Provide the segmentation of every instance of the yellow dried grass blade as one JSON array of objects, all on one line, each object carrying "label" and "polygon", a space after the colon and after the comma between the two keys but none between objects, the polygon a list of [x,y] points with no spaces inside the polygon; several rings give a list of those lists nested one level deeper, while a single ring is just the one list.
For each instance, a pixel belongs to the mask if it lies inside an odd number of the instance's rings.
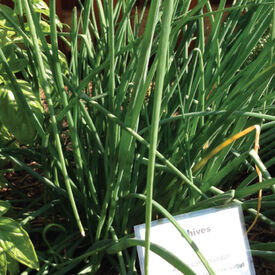
[{"label": "yellow dried grass blade", "polygon": [[[229,145],[233,142],[242,137],[246,135],[255,129],[261,127],[258,125],[254,125],[236,134],[230,138],[226,140],[214,149],[204,158],[196,165],[194,166],[193,171],[194,172],[198,171],[198,170],[206,164],[209,159],[210,159],[218,153],[223,149]],[[259,145],[259,137],[257,140],[257,141]],[[255,145],[256,143],[256,136],[255,138]],[[255,151],[258,152],[258,149]],[[256,131],[257,133],[257,130]],[[256,135],[257,137],[257,134]]]},{"label": "yellow dried grass blade", "polygon": [[[257,211],[256,215],[252,223],[249,227],[247,231],[246,230],[247,235],[255,225],[258,219],[261,207],[262,195],[262,189],[260,189],[259,192],[258,196]],[[260,127],[259,125],[255,125],[256,134],[255,139],[255,144],[254,149],[258,154],[259,146],[260,131]],[[262,174],[257,165],[255,165],[256,171],[258,175],[259,181],[260,184],[262,181]]]},{"label": "yellow dried grass blade", "polygon": [[[193,168],[193,172],[197,171],[207,163],[207,161],[233,142],[242,137],[255,130],[255,141],[254,150],[258,153],[259,148],[260,130],[260,126],[258,125],[254,125],[250,127],[249,127],[242,131],[236,134],[222,143],[214,149]],[[261,207],[262,193],[262,189],[259,190],[257,208],[257,213],[252,223],[249,228],[248,227],[247,233],[253,228],[256,223],[258,219]],[[259,181],[260,184],[262,181],[262,174],[257,165],[255,165],[256,171],[258,175]]]}]

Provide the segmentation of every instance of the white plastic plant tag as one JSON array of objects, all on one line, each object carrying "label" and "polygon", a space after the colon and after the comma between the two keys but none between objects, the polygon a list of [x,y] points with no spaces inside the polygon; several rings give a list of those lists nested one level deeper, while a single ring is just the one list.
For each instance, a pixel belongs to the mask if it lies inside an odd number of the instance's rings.
[{"label": "white plastic plant tag", "polygon": [[[218,207],[192,212],[174,217],[182,227],[196,244],[210,265],[217,275],[223,274],[232,275],[254,275],[255,273],[251,254],[247,237],[245,231],[241,206],[236,205],[232,205],[225,208]],[[174,226],[166,219],[162,219],[151,222],[151,228],[150,241],[161,246],[178,257],[198,275],[207,275],[208,273],[206,269],[196,254]],[[183,274],[156,254],[150,251],[149,260],[149,275]],[[145,240],[145,223],[134,227],[135,234],[138,239]],[[138,246],[138,254],[142,275],[144,275],[144,248]]]}]

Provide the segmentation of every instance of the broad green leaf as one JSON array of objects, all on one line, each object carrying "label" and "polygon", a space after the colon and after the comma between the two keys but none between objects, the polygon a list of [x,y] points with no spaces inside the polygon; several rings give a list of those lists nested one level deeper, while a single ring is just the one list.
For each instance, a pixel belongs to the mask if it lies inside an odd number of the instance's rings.
[{"label": "broad green leaf", "polygon": [[0,274],[5,275],[7,274],[7,262],[6,255],[3,249],[0,246]]},{"label": "broad green leaf", "polygon": [[[13,43],[12,39],[7,39],[8,35],[8,32],[4,32],[6,33],[1,33],[1,40],[3,41],[0,41],[1,48],[3,51],[8,61],[12,60],[12,59],[16,58],[15,51],[15,45]],[[1,76],[5,79],[6,79],[6,75],[4,73],[3,66],[2,63],[0,68],[2,69],[1,74]]]},{"label": "broad green leaf", "polygon": [[[14,31],[14,30],[10,23],[0,14],[0,42],[1,48],[13,42],[14,39],[18,39],[18,37]],[[17,19],[16,15],[12,9],[5,5],[0,4],[0,9],[5,15],[10,17],[10,19],[16,22],[18,22],[18,17]]]},{"label": "broad green leaf", "polygon": [[[30,3],[31,3],[33,7],[35,12],[43,14],[47,16],[49,16],[49,9],[45,1],[41,0],[31,0]],[[15,8],[14,9],[16,13],[19,13],[18,0],[13,0],[15,4]]]},{"label": "broad green leaf", "polygon": [[[13,135],[19,142],[27,144],[32,144],[36,135],[36,131],[31,118],[29,116],[23,107],[17,103],[16,99],[11,89],[7,86],[0,88],[0,120],[4,126],[8,129],[9,133]],[[43,109],[40,103],[35,96],[29,84],[23,81],[19,82],[23,93],[33,111],[40,120],[44,119],[43,118]]]},{"label": "broad green leaf", "polygon": [[44,1],[34,1],[33,8],[34,6],[34,11],[38,13],[45,14],[43,15],[49,16],[49,9],[47,5]]},{"label": "broad green leaf", "polygon": [[46,22],[42,20],[40,20],[40,25],[42,29],[43,32],[50,32],[50,25]]},{"label": "broad green leaf", "polygon": [[11,205],[9,205],[11,204],[7,201],[0,200],[0,216],[4,215],[9,209]]},{"label": "broad green leaf", "polygon": [[37,256],[32,243],[27,232],[14,220],[6,217],[0,217],[0,244],[4,251],[12,257],[21,263],[29,267],[34,269],[39,270],[39,264]]},{"label": "broad green leaf", "polygon": [[[0,4],[0,9],[7,15],[11,17],[16,20],[17,19],[13,10],[6,5]],[[5,27],[5,26],[8,27],[11,25],[5,21],[7,20],[0,15],[0,28]]]},{"label": "broad green leaf", "polygon": [[10,30],[11,32],[12,28],[7,26],[6,25],[6,21],[7,20],[4,19],[0,20],[0,27],[1,31],[4,30]]},{"label": "broad green leaf", "polygon": [[19,274],[19,263],[14,259],[7,254],[6,253],[7,265],[7,269],[9,273],[9,275],[15,275]]},{"label": "broad green leaf", "polygon": [[17,103],[12,91],[7,88],[2,87],[0,90],[0,120],[2,123],[14,137],[23,143],[30,143],[33,138],[34,138],[35,134],[33,127],[30,121],[27,120],[27,116],[23,109]]},{"label": "broad green leaf", "polygon": [[21,71],[25,68],[26,68],[29,63],[27,60],[22,58],[18,59],[17,59],[14,58],[9,60],[9,65],[12,71],[16,73],[16,72],[20,72]]}]

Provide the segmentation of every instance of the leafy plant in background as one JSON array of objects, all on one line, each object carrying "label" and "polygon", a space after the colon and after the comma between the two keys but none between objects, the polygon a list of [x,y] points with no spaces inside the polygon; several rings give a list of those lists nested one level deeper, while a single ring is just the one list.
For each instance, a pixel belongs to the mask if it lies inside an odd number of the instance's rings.
[{"label": "leafy plant in background", "polygon": [[[248,223],[257,215],[257,199],[250,197],[263,188],[262,207],[259,220],[273,227],[274,200],[274,180],[266,169],[274,165],[275,159],[271,153],[274,149],[274,36],[274,4],[264,0],[254,2],[242,0],[227,9],[225,0],[221,1],[217,10],[213,12],[209,1],[203,0],[193,9],[189,11],[190,1],[169,1],[151,0],[149,12],[145,4],[139,13],[135,13],[134,1],[118,1],[114,7],[112,1],[94,1],[88,0],[80,2],[80,14],[74,8],[70,32],[66,32],[56,26],[55,1],[50,1],[49,21],[50,33],[45,30],[40,22],[47,19],[35,11],[34,1],[16,1],[18,24],[13,16],[0,8],[0,14],[18,38],[24,42],[24,47],[18,47],[13,62],[21,59],[22,64],[29,64],[16,75],[5,48],[0,50],[0,61],[8,88],[23,108],[37,135],[37,142],[31,146],[14,149],[1,145],[0,154],[33,176],[43,184],[44,192],[34,201],[20,195],[25,199],[12,202],[25,209],[18,214],[22,225],[29,225],[30,232],[35,230],[28,223],[37,217],[43,217],[44,222],[34,231],[44,236],[45,242],[36,250],[42,266],[38,274],[95,273],[110,263],[115,272],[122,274],[137,274],[135,245],[145,245],[147,253],[151,248],[181,271],[192,273],[185,261],[169,254],[162,248],[150,243],[149,227],[151,218],[157,215],[167,217],[177,226],[172,215],[228,203],[233,201],[242,205]],[[236,140],[211,158],[207,158],[220,144],[251,126],[261,124],[261,149],[259,155],[253,151],[254,136],[250,134]],[[41,103],[40,87],[43,92],[47,108],[36,113],[21,83],[35,90],[35,98]],[[274,255],[274,246],[263,243],[251,243],[252,253],[259,256]],[[146,221],[147,235],[145,243],[133,238],[133,226]],[[252,51],[269,28],[272,32],[258,55],[246,63]],[[59,53],[58,38],[62,39],[71,50],[67,68]],[[40,174],[21,160],[23,156],[35,161],[41,169]],[[210,19],[212,28],[209,36],[205,37],[205,17]],[[255,162],[263,174],[263,183],[257,183],[257,173],[254,167]],[[139,30],[147,13],[146,26],[143,35]],[[203,256],[199,254],[208,271],[213,274]],[[205,159],[209,160],[197,170],[198,164]],[[64,239],[64,232],[55,230],[64,227],[67,233]],[[178,226],[182,235],[188,239],[188,235]],[[236,180],[238,173],[242,175],[240,182]],[[50,44],[45,40],[50,35]],[[15,48],[16,42],[12,41],[11,45]],[[45,229],[49,238],[45,240]],[[226,19],[221,15],[228,12]],[[39,118],[41,111],[44,119]]]},{"label": "leafy plant in background", "polygon": [[[5,84],[1,89],[0,94],[0,105],[1,111],[0,116],[0,120],[2,124],[2,131],[11,133],[21,144],[33,144],[34,141],[37,134],[32,122],[24,108],[20,103],[20,101],[16,99],[9,85]],[[31,109],[38,117],[42,122],[43,116],[43,110],[42,106],[33,93],[30,87],[27,82],[18,82],[25,98]]]},{"label": "leafy plant in background", "polygon": [[[24,49],[24,39],[29,40],[26,35],[22,37],[18,31],[20,24],[24,30],[28,31],[29,27],[20,16],[22,13],[22,7],[20,1],[14,1],[14,10],[4,5],[0,5],[2,13],[8,15],[8,19],[2,14],[0,16],[0,25],[1,47],[6,59],[11,72],[19,76],[18,85],[23,94],[12,92],[11,84],[9,80],[9,76],[3,71],[3,63],[1,66],[0,85],[1,107],[0,119],[1,125],[0,130],[5,140],[9,134],[10,138],[14,137],[19,144],[33,145],[37,134],[30,115],[26,110],[27,108],[35,114],[40,123],[43,123],[44,113],[37,83],[32,83],[31,79],[38,76],[32,75],[32,71],[30,68],[34,65],[32,61],[26,58],[32,56],[30,49]],[[49,9],[45,2],[39,0],[31,2],[34,11],[37,15],[43,32],[50,32],[49,24],[40,16],[49,16]],[[59,56],[62,61],[63,68],[66,70],[66,61],[64,55],[59,51]],[[57,17],[56,16],[57,25],[62,26]]]},{"label": "leafy plant in background", "polygon": [[[14,1],[14,10],[0,3],[1,10],[5,15],[9,15],[7,20],[1,13],[0,18],[0,26],[1,48],[6,57],[11,72],[19,76],[18,84],[23,94],[14,93],[9,80],[9,76],[4,72],[3,65],[0,65],[1,72],[0,77],[0,143],[2,147],[17,148],[21,145],[26,145],[33,146],[37,137],[37,132],[30,115],[30,111],[35,114],[40,123],[43,123],[45,114],[42,105],[44,99],[40,97],[40,90],[36,83],[29,79],[37,76],[31,74],[30,68],[33,64],[32,60],[27,58],[31,56],[30,49],[24,47],[24,39],[28,39],[26,35],[23,37],[17,29],[21,25],[24,30],[29,30],[28,26],[19,15],[22,14],[22,7],[20,1]],[[49,32],[50,28],[46,20],[40,16],[49,16],[49,9],[45,2],[40,0],[31,2],[34,10],[39,17],[43,32]],[[59,55],[64,71],[67,69],[67,63],[64,55],[59,50]],[[9,163],[5,156],[1,156],[0,163],[1,168],[5,167]],[[1,184],[6,182],[1,171],[0,171]],[[57,25],[62,26],[62,25],[56,15]],[[24,81],[25,77],[28,81]]]},{"label": "leafy plant in background", "polygon": [[2,216],[9,210],[10,206],[9,202],[4,201],[0,201],[0,258],[0,270],[1,274],[6,275],[8,270],[10,274],[18,274],[19,267],[16,261],[28,266],[33,269],[39,270],[39,262],[32,243],[27,232],[22,228],[19,223],[12,219],[7,217]]},{"label": "leafy plant in background", "polygon": [[[1,125],[0,131],[3,137],[1,142],[2,146],[5,144],[5,140],[11,141],[13,137],[22,144],[33,144],[36,134],[35,128],[25,109],[25,107],[21,99],[26,100],[25,104],[28,104],[33,111],[42,119],[43,108],[42,107],[37,96],[40,90],[31,88],[35,88],[27,81],[20,81],[19,86],[23,90],[24,96],[19,96],[11,91],[11,89],[7,74],[4,73],[3,66],[1,63],[0,87],[1,105],[0,121]],[[27,73],[26,71],[29,64],[28,60],[23,56],[27,54],[20,47],[23,42],[23,37],[17,34],[12,27],[12,25],[1,15],[0,22],[1,48],[7,59],[8,65],[12,73],[23,73],[26,77]],[[1,11],[8,15],[13,20],[15,24],[19,25],[19,21],[16,13],[17,7],[13,10],[4,5],[1,5]]]}]

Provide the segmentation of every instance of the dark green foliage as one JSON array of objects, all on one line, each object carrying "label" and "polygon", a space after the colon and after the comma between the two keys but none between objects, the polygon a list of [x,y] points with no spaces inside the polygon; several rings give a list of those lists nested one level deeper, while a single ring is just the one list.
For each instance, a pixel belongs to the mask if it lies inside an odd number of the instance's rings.
[{"label": "dark green foliage", "polygon": [[[61,29],[55,14],[55,1],[50,1],[49,13],[43,16],[29,0],[17,1],[17,19],[21,24],[13,24],[13,14],[0,8],[0,14],[24,46],[20,47],[12,40],[8,46],[16,49],[16,54],[9,56],[4,46],[0,52],[0,65],[3,72],[3,85],[7,85],[16,98],[17,108],[22,106],[27,120],[31,123],[36,140],[28,149],[20,148],[15,151],[1,143],[0,156],[4,156],[44,184],[44,192],[35,200],[24,197],[24,209],[19,216],[32,232],[36,231],[44,241],[37,249],[41,265],[41,275],[44,271],[50,274],[75,274],[82,270],[94,274],[100,269],[102,262],[108,261],[119,274],[136,274],[136,252],[131,247],[137,244],[132,235],[134,225],[151,221],[151,205],[153,215],[168,216],[168,210],[171,215],[222,204],[234,201],[243,205],[247,217],[256,215],[256,200],[247,196],[257,195],[259,187],[253,161],[261,163],[264,174],[263,184],[269,195],[275,191],[273,179],[269,179],[268,169],[274,165],[275,159],[271,153],[274,149],[274,102],[275,98],[274,81],[274,4],[265,0],[254,2],[242,0],[225,10],[225,1],[220,1],[219,9],[213,13],[208,0],[201,1],[191,12],[188,8],[191,1],[168,1],[151,0],[150,10],[144,6],[143,10],[148,16],[144,32],[140,33],[142,10],[135,14],[134,1],[119,1],[114,8],[111,1],[84,1],[79,13],[73,9],[71,32]],[[259,124],[263,130],[260,141],[259,159],[250,156],[255,136],[253,132],[235,141],[213,157],[196,172],[193,168],[217,146],[235,134],[254,124]],[[44,108],[38,114],[21,88],[22,81],[32,88],[33,95]],[[264,192],[261,221],[274,226],[274,221],[265,215],[266,211],[274,211],[274,205],[268,204],[269,198]],[[158,247],[151,246],[184,271],[185,264]],[[60,38],[65,41],[71,53],[67,61],[59,51]],[[25,153],[29,160],[35,160],[41,170],[32,169],[21,160]],[[37,217],[43,217],[44,223],[35,229],[28,223]],[[266,40],[258,52],[253,54],[264,36]],[[94,12],[96,2],[99,7],[99,23]],[[205,37],[204,31],[208,26],[211,22],[211,32]],[[273,249],[258,246],[262,254]],[[1,126],[9,130],[8,124],[1,120]],[[164,12],[171,7],[171,18]],[[225,19],[221,16],[224,11],[229,12]],[[148,201],[135,199],[146,196]],[[42,28],[46,21],[49,30]],[[239,181],[238,174],[244,175]],[[266,35],[271,29],[271,36]],[[148,249],[149,234],[146,245]]]}]

